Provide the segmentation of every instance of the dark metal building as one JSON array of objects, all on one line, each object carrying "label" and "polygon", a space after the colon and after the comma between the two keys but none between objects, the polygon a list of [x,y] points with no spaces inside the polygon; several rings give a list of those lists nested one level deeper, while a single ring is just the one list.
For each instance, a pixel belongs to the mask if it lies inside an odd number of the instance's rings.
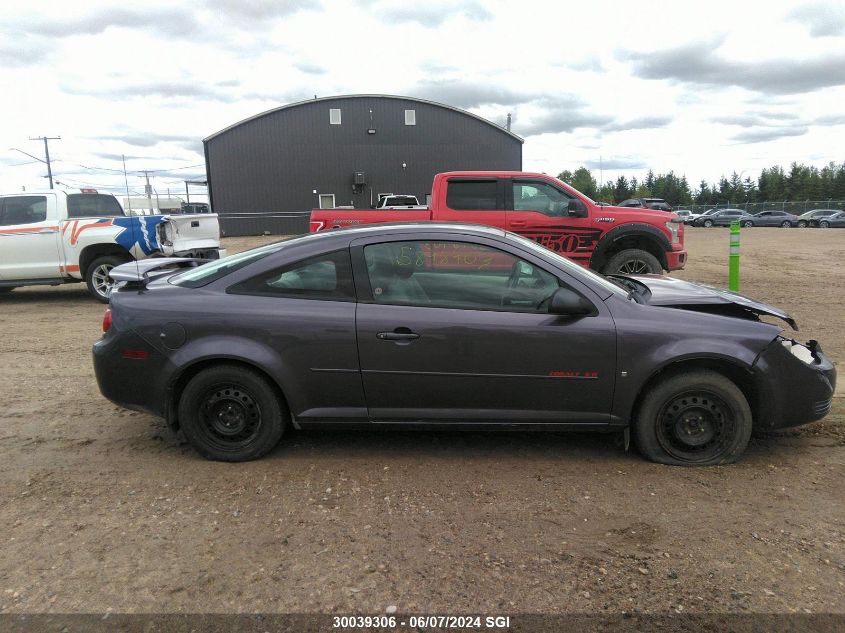
[{"label": "dark metal building", "polygon": [[220,215],[221,230],[228,236],[267,233],[306,233],[308,213],[314,207],[345,206],[369,208],[377,203],[379,194],[415,194],[424,205],[435,173],[453,170],[520,170],[522,165],[522,139],[503,128],[466,111],[425,100],[385,95],[355,95],[314,99],[277,108],[249,118],[204,139],[207,177],[212,210]]}]

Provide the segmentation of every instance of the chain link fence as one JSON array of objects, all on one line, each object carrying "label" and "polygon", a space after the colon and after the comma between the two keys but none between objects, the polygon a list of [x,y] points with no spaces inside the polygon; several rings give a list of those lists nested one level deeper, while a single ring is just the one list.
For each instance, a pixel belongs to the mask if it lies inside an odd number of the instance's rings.
[{"label": "chain link fence", "polygon": [[690,205],[677,205],[677,208],[688,209],[694,213],[700,213],[713,208],[721,209],[730,208],[737,208],[753,214],[769,210],[780,210],[798,215],[816,209],[828,209],[845,210],[845,200],[829,200],[818,200],[770,202],[733,202],[705,205],[694,204]]}]

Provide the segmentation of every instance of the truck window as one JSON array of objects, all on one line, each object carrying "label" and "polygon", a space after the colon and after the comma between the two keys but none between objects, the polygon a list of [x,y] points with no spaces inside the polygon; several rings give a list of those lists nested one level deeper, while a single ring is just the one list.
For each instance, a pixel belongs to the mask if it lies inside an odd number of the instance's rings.
[{"label": "truck window", "polygon": [[513,209],[517,211],[534,211],[551,216],[561,216],[566,215],[570,196],[547,183],[538,181],[515,181],[513,183]]},{"label": "truck window", "polygon": [[102,217],[112,217],[125,215],[122,208],[114,196],[99,194],[71,194],[67,196],[68,218]]},{"label": "truck window", "polygon": [[494,180],[450,180],[447,185],[447,198],[446,203],[448,208],[456,210],[497,210],[497,198],[498,182]]},{"label": "truck window", "polygon": [[4,226],[42,222],[46,220],[46,196],[11,196],[0,199],[0,225]]}]

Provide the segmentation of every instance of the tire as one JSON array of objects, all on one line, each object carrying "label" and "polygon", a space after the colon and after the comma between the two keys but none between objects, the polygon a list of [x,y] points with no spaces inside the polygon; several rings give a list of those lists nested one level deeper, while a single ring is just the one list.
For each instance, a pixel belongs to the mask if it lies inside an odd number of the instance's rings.
[{"label": "tire", "polygon": [[704,221],[703,222],[703,226],[707,228],[713,227],[714,223],[712,220],[706,220]]},{"label": "tire", "polygon": [[797,223],[797,226],[800,228],[805,228],[808,226],[807,222],[802,220]]},{"label": "tire", "polygon": [[102,303],[108,303],[113,284],[108,277],[108,272],[113,268],[128,261],[124,258],[113,255],[109,255],[99,257],[92,261],[89,265],[85,273],[85,280],[90,294],[96,299]]},{"label": "tire", "polygon": [[656,257],[647,251],[639,249],[627,249],[613,255],[603,269],[604,274],[662,274],[663,270],[662,265]]},{"label": "tire", "polygon": [[273,449],[279,442],[286,424],[287,416],[282,407],[276,389],[263,377],[255,371],[235,365],[219,365],[203,370],[192,378],[181,395],[178,407],[178,418],[183,432],[194,449],[205,458],[218,461],[238,462],[256,459]]},{"label": "tire", "polygon": [[0,287],[0,294],[6,294],[11,292],[15,287],[6,286],[4,287]]},{"label": "tire", "polygon": [[741,222],[741,227],[753,227],[754,225],[752,221],[743,221],[745,222]]},{"label": "tire", "polygon": [[821,220],[819,223],[819,227],[822,228],[826,229],[830,227],[830,223],[826,220]]},{"label": "tire", "polygon": [[790,221],[786,220],[780,224],[780,227],[785,228],[791,228],[792,225]]},{"label": "tire", "polygon": [[633,422],[635,439],[640,452],[651,461],[670,465],[705,466],[732,463],[738,459],[747,446],[752,430],[752,414],[746,398],[735,384],[723,375],[710,370],[697,370],[671,376],[654,385],[645,395],[637,411]]}]

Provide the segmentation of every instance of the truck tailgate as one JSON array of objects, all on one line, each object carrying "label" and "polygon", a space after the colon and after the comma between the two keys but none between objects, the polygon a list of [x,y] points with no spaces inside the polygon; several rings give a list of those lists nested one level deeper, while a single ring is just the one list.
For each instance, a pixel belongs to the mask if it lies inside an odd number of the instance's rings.
[{"label": "truck tailgate", "polygon": [[167,220],[160,229],[164,232],[163,239],[163,244],[172,246],[174,252],[200,248],[217,247],[219,243],[220,232],[217,214],[198,214],[194,215],[180,215],[166,216]]}]

